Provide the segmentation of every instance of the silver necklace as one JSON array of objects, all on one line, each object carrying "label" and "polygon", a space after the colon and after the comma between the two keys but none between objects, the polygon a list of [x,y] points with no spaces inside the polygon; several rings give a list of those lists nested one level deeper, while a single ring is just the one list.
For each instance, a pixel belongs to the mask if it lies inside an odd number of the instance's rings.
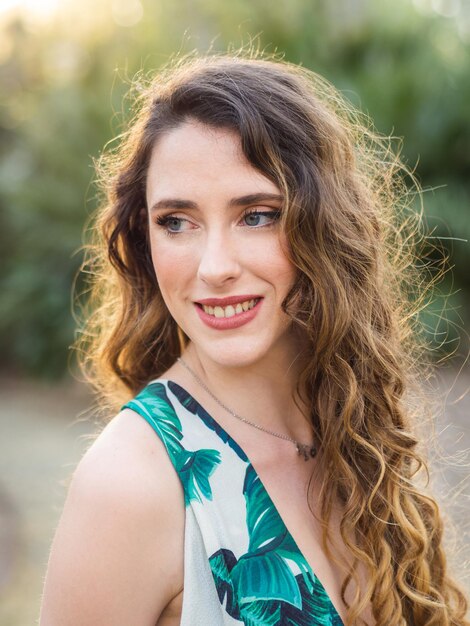
[{"label": "silver necklace", "polygon": [[301,443],[286,435],[274,432],[246,419],[233,411],[217,398],[199,377],[181,357],[176,358],[191,374],[195,379],[219,405],[237,419],[258,429],[271,435],[291,442],[295,444],[298,454],[303,456],[305,461],[316,456],[317,450],[315,446]]}]

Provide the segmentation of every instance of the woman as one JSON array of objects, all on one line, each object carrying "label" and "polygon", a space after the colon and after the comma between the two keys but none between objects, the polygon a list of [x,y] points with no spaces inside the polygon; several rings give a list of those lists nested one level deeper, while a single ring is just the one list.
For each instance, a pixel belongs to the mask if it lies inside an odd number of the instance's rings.
[{"label": "woman", "polygon": [[423,463],[417,452],[411,403],[406,400],[420,347],[407,298],[407,287],[414,279],[408,231],[400,220],[405,190],[398,161],[384,141],[370,133],[332,87],[308,70],[267,59],[218,56],[185,60],[158,76],[142,94],[140,110],[118,150],[101,167],[107,199],[97,218],[98,239],[89,260],[94,278],[93,313],[84,332],[85,362],[108,407],[127,403],[98,436],[76,469],[52,549],[44,590],[40,626],[113,625],[151,626],[243,624],[251,625],[465,625],[466,601],[446,572],[441,520],[435,500],[418,487],[415,475]]}]

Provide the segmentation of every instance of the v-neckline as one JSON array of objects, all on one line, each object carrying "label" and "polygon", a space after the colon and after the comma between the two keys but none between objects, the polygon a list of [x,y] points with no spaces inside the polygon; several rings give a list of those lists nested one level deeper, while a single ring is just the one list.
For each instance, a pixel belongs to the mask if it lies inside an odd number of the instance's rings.
[{"label": "v-neckline", "polygon": [[[319,583],[332,606],[341,621],[341,625],[344,626],[344,622],[342,617],[322,582],[313,569],[287,526],[284,520],[249,457],[244,450],[238,443],[226,430],[204,407],[194,396],[178,383],[172,380],[165,378],[157,378],[147,383],[150,385],[158,382],[167,384],[165,386],[171,390],[168,385],[170,383],[180,390],[191,400],[196,404],[201,411],[217,428],[212,429],[219,438],[225,443],[229,443],[231,447],[244,463],[251,466],[255,475],[259,482],[274,510],[279,517],[286,531],[293,543],[298,553],[304,561],[308,568],[309,572]],[[209,428],[210,426],[200,415],[196,413],[197,417]],[[177,398],[182,407],[187,408],[180,402],[179,398]]]}]

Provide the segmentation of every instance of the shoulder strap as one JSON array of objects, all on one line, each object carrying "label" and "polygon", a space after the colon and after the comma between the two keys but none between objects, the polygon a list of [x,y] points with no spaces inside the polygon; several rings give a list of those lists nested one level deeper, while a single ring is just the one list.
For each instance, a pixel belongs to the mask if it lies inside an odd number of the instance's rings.
[{"label": "shoulder strap", "polygon": [[184,436],[182,423],[174,407],[167,394],[167,389],[163,383],[156,382],[150,384],[140,392],[137,396],[122,407],[132,409],[147,421],[162,441],[183,485],[186,506],[193,500],[203,503],[203,498],[212,500],[212,492],[209,479],[221,461],[221,456],[219,450],[203,449],[192,451],[185,448]]}]

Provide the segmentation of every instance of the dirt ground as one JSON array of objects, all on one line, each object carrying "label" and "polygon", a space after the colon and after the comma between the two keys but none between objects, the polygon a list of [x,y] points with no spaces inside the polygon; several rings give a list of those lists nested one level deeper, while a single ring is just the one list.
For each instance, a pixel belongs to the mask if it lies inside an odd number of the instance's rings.
[{"label": "dirt ground", "polygon": [[[68,482],[75,466],[89,444],[86,435],[95,432],[97,427],[85,414],[90,405],[90,397],[83,386],[70,382],[52,386],[29,381],[2,379],[0,386],[0,626],[22,626],[38,624],[40,600],[50,546],[66,494]],[[445,515],[455,526],[454,536],[459,545],[454,549],[456,565],[461,573],[459,578],[470,589],[470,454],[470,368],[459,373],[454,369],[441,370],[436,380],[442,404],[441,410],[435,421],[436,441],[440,449],[439,453],[434,452],[432,467],[434,489],[446,511]],[[447,523],[446,536],[449,546],[455,541]]]},{"label": "dirt ground", "polygon": [[90,404],[90,398],[83,387],[69,383],[52,386],[29,381],[4,379],[0,381],[0,609],[0,626],[24,626],[38,623],[40,600],[49,549],[65,498],[68,481],[73,470],[88,444],[82,437],[95,429],[91,421],[77,421]]}]

